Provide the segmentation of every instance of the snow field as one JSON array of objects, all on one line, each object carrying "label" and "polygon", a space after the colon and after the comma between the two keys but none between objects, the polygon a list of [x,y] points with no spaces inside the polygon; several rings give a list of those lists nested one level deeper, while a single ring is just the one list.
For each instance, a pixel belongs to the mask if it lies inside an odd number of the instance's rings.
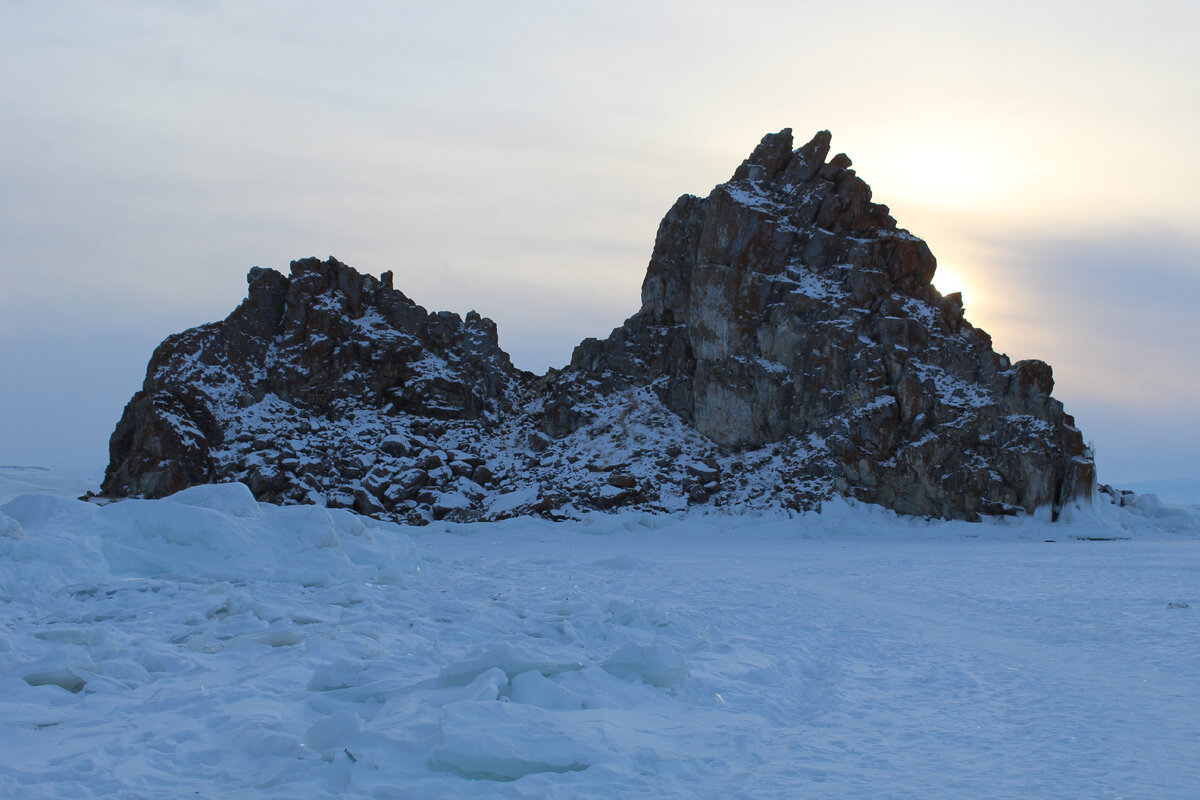
[{"label": "snow field", "polygon": [[46,494],[15,497],[0,510],[0,797],[334,797],[405,798],[1184,797],[1199,785],[1200,685],[1193,672],[1200,635],[1200,528],[1194,508],[1143,503],[1139,510],[1100,507],[1069,522],[927,523],[841,502],[804,517],[599,515],[557,525],[539,520],[406,528],[323,508],[260,506],[240,484],[190,489],[169,499],[96,506]]}]

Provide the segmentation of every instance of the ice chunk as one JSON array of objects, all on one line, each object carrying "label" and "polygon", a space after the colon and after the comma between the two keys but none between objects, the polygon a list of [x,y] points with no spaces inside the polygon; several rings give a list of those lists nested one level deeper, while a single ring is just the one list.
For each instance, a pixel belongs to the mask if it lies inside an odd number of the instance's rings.
[{"label": "ice chunk", "polygon": [[339,659],[331,663],[322,664],[316,668],[306,687],[310,691],[321,692],[346,688],[358,685],[366,680],[365,675],[368,666],[367,662]]},{"label": "ice chunk", "polygon": [[604,669],[614,676],[629,680],[639,679],[650,685],[671,689],[681,687],[687,676],[687,668],[683,656],[668,644],[659,642],[644,646],[629,642],[622,646],[604,665]]},{"label": "ice chunk", "polygon": [[1165,527],[1181,530],[1200,530],[1200,514],[1185,506],[1165,503],[1155,494],[1143,494],[1137,496],[1130,504],[1133,510]]},{"label": "ice chunk", "polygon": [[358,715],[341,709],[319,720],[308,729],[303,738],[303,745],[320,754],[323,760],[332,762],[337,754],[341,753],[350,746],[356,744],[362,732],[361,720]]},{"label": "ice chunk", "polygon": [[38,523],[68,518],[84,514],[90,515],[96,512],[97,508],[81,501],[56,496],[27,494],[19,496],[0,506],[0,511],[19,522],[26,528]]},{"label": "ice chunk", "polygon": [[24,680],[31,686],[37,686],[54,685],[73,693],[79,693],[86,686],[86,681],[69,669],[61,668],[42,672],[33,672],[24,676]]},{"label": "ice chunk", "polygon": [[443,685],[466,685],[488,670],[497,669],[510,678],[533,669],[546,676],[581,669],[583,665],[577,661],[558,662],[546,659],[544,652],[525,643],[512,642],[486,646],[469,658],[449,665],[443,669],[439,681]]},{"label": "ice chunk", "polygon": [[492,701],[451,703],[443,708],[439,725],[439,741],[431,765],[434,769],[476,779],[510,781],[535,773],[560,773],[582,770],[607,756],[604,748],[580,732],[572,729],[562,715],[528,705]]},{"label": "ice chunk", "polygon": [[264,513],[248,487],[240,482],[191,486],[164,499],[170,502],[212,509],[234,517],[249,519],[262,517]]},{"label": "ice chunk", "polygon": [[622,554],[614,557],[598,560],[593,562],[593,566],[614,570],[627,570],[636,568],[640,565],[637,560],[627,555]]},{"label": "ice chunk", "polygon": [[19,522],[0,511],[0,536],[16,539],[24,538],[24,532]]},{"label": "ice chunk", "polygon": [[548,709],[582,709],[583,703],[579,696],[547,677],[535,669],[520,673],[513,678],[506,695],[511,700],[516,703],[532,705]]}]

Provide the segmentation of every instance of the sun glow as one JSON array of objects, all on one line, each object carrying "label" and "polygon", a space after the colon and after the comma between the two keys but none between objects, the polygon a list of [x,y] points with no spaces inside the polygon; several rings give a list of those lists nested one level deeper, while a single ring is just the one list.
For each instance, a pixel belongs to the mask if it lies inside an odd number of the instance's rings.
[{"label": "sun glow", "polygon": [[926,132],[900,131],[877,143],[879,164],[871,164],[872,187],[884,188],[895,204],[904,201],[931,207],[994,209],[1017,199],[1029,182],[1029,167],[1000,144],[991,144],[980,137],[963,133],[944,132],[940,135],[930,135]]},{"label": "sun glow", "polygon": [[965,296],[968,291],[968,284],[964,279],[961,272],[952,265],[945,262],[938,262],[932,282],[937,289],[943,296],[956,292],[962,292]]}]

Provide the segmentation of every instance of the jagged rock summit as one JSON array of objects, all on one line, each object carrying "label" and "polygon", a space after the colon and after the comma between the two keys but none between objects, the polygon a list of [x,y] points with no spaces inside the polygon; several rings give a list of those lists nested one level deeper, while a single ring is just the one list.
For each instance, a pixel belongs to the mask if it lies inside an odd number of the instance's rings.
[{"label": "jagged rock summit", "polygon": [[828,160],[830,134],[823,131],[797,150],[788,129],[766,136],[730,179],[703,198],[683,195],[662,220],[642,290],[642,308],[606,339],[581,342],[567,367],[539,377],[517,370],[499,346],[494,323],[475,314],[428,313],[392,287],[390,272],[378,281],[332,259],[293,261],[290,275],[252,268],[247,299],[226,319],[167,338],[152,357],[144,386],[131,400],[111,440],[104,494],[161,496],[196,483],[244,480],[262,501],[322,503],[419,523],[435,519],[497,519],[530,512],[561,516],[584,510],[634,506],[667,511],[696,505],[809,509],[838,494],[912,514],[952,518],[1058,509],[1094,491],[1094,461],[1072,419],[1052,396],[1052,370],[1042,361],[1016,362],[994,352],[988,335],[966,322],[960,295],[941,296],[931,284],[937,263],[925,243],[899,227],[841,153]]}]

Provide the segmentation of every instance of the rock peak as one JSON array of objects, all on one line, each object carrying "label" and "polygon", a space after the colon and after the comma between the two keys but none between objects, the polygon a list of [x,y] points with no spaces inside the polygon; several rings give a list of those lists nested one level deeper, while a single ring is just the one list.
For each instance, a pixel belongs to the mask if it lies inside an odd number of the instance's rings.
[{"label": "rock peak", "polygon": [[661,222],[642,287],[642,307],[606,339],[581,342],[567,367],[538,378],[515,369],[498,344],[495,324],[478,314],[429,313],[393,288],[391,272],[376,280],[331,258],[294,260],[289,275],[256,267],[248,272],[248,297],[226,320],[169,337],[152,357],[145,384],[130,402],[112,438],[105,494],[159,496],[194,483],[241,479],[263,500],[333,504],[418,523],[435,519],[494,519],[527,512],[557,516],[627,505],[667,511],[696,504],[741,508],[812,508],[836,493],[911,514],[958,518],[1060,507],[1092,493],[1095,464],[1071,418],[1053,397],[1050,366],[1034,360],[1011,364],[964,316],[961,295],[941,296],[930,283],[937,264],[926,243],[899,227],[842,153],[829,159],[831,135],[823,130],[797,149],[788,128],[766,135],[730,179],[704,197],[682,195]]}]

